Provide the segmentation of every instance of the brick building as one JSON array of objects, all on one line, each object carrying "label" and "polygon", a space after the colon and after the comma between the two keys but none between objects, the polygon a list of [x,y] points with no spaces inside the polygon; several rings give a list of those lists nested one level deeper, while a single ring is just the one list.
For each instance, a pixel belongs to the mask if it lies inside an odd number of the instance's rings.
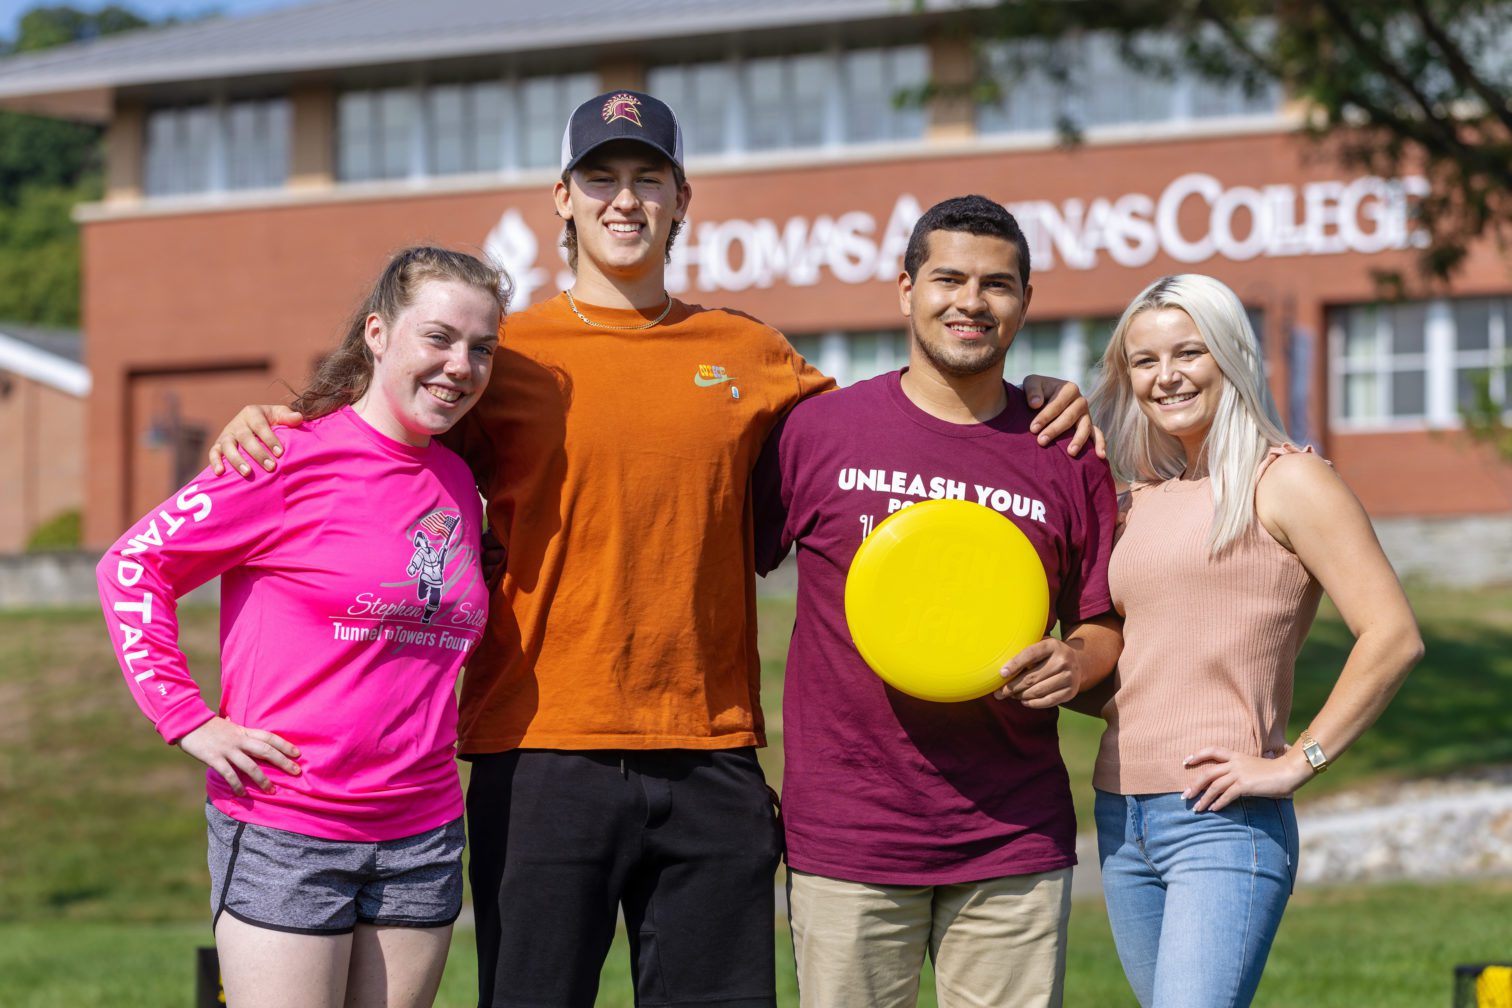
[{"label": "brick building", "polygon": [[91,385],[89,373],[81,362],[81,339],[77,332],[0,325],[0,432],[0,474],[0,554],[23,551],[36,527],[83,507],[86,401]]},{"label": "brick building", "polygon": [[[1009,204],[1028,230],[1035,260],[1033,318],[1011,352],[1009,369],[1086,377],[1116,314],[1153,277],[1182,270],[1214,273],[1238,291],[1262,336],[1277,399],[1293,434],[1320,447],[1361,496],[1401,567],[1451,579],[1505,579],[1512,570],[1512,469],[1463,437],[1458,410],[1482,376],[1499,397],[1511,390],[1512,290],[1505,258],[1478,248],[1450,293],[1394,305],[1379,303],[1375,271],[1414,268],[1413,202],[1425,191],[1422,178],[1365,178],[1332,162],[1298,133],[1298,111],[1279,92],[1252,96],[1196,80],[1145,78],[1121,63],[1111,40],[1089,34],[1078,53],[1088,87],[1072,92],[1031,71],[1013,78],[996,104],[949,97],[900,106],[893,97],[928,81],[972,80],[979,60],[1024,64],[1005,44],[970,45],[945,28],[943,5],[871,0],[682,0],[676,4],[562,0],[547,6],[464,1],[324,0],[303,7],[136,33],[0,61],[0,106],[108,124],[108,188],[103,201],[84,208],[84,325],[95,390],[90,400],[85,540],[100,545],[194,470],[203,441],[241,402],[280,401],[335,338],[343,318],[391,249],[420,239],[491,252],[516,276],[521,305],[566,285],[550,198],[563,120],[577,101],[614,86],[641,87],[667,99],[683,118],[695,198],[669,274],[672,292],[689,301],[736,306],[780,327],[816,363],[848,382],[901,364],[907,351],[892,289],[906,235],[920,209],[943,197],[977,191]],[[1086,142],[1068,151],[1053,128],[1062,115],[1081,123]]]}]

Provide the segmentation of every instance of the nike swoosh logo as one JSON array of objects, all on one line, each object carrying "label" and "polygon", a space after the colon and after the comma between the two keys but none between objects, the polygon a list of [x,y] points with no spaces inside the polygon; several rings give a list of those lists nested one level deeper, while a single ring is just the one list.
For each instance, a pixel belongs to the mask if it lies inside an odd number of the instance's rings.
[{"label": "nike swoosh logo", "polygon": [[706,378],[696,374],[694,377],[694,384],[699,387],[710,387],[734,380],[732,377],[716,378]]}]

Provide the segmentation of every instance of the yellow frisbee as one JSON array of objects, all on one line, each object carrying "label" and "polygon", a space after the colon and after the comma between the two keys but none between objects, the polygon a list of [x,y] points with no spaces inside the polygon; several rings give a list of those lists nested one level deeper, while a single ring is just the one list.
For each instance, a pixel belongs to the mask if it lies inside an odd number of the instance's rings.
[{"label": "yellow frisbee", "polygon": [[1042,564],[1030,541],[1008,518],[989,508],[964,500],[933,500],[911,505],[883,520],[862,543],[854,557],[846,580],[845,613],[851,636],[862,658],[884,681],[903,692],[925,700],[954,702],[982,697],[1002,685],[1000,666],[1045,634],[1049,609],[1048,585]]}]

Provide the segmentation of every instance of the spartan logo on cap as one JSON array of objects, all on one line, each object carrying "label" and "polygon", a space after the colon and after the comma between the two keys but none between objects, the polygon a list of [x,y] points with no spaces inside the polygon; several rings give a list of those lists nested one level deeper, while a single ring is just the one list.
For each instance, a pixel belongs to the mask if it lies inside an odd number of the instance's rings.
[{"label": "spartan logo on cap", "polygon": [[562,171],[571,171],[587,155],[601,146],[614,141],[630,141],[648,146],[662,154],[680,170],[683,156],[682,136],[673,111],[663,102],[653,96],[630,89],[617,89],[593,96],[575,107],[564,130],[561,153]]},{"label": "spartan logo on cap", "polygon": [[639,110],[640,100],[631,94],[621,92],[613,95],[605,102],[602,112],[603,121],[607,124],[622,119],[632,122],[637,126],[642,126]]}]

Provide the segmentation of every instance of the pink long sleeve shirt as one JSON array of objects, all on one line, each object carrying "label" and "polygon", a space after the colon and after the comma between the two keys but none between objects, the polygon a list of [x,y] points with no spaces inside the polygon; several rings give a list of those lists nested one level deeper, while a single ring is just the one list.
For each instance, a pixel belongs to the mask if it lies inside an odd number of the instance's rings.
[{"label": "pink long sleeve shirt", "polygon": [[[286,449],[278,470],[246,482],[231,470],[217,478],[209,470],[134,525],[103,557],[96,572],[109,634],[134,698],[166,741],[174,742],[218,714],[242,726],[272,731],[300,748],[298,776],[262,764],[276,792],[268,795],[250,785],[240,798],[217,773],[207,772],[208,794],[216,808],[238,820],[328,839],[363,841],[398,839],[432,829],[461,815],[462,799],[455,762],[457,673],[486,621],[487,596],[479,566],[481,507],[472,476],[459,457],[436,442],[420,449],[384,437],[348,408],[280,434]],[[222,694],[218,711],[206,706],[179,646],[176,598],[221,574]]]}]

